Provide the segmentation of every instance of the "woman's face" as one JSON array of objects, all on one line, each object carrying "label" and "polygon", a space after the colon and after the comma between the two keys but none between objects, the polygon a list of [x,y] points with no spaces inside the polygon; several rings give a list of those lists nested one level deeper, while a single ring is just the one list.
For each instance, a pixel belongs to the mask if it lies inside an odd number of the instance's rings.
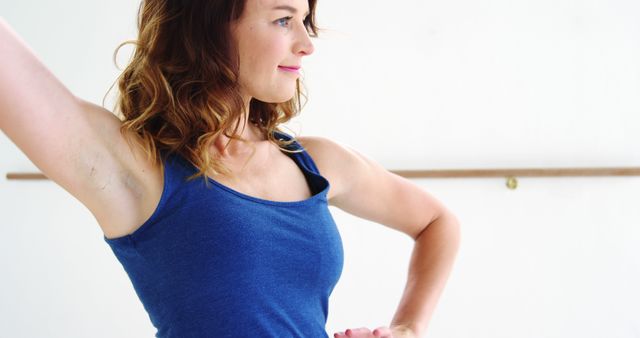
[{"label": "woman's face", "polygon": [[302,57],[313,53],[314,48],[303,22],[309,9],[307,0],[247,0],[244,11],[240,19],[232,24],[232,33],[238,47],[240,59],[239,72],[243,95],[247,98],[253,97],[264,102],[275,103],[286,102],[294,96],[296,88],[296,80],[300,75],[299,70],[288,70],[282,66],[297,67],[302,67]]}]

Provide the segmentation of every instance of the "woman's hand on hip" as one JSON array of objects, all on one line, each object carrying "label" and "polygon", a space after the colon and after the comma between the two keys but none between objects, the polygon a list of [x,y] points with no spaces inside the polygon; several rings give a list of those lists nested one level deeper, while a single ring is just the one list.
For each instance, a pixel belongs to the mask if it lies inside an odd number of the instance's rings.
[{"label": "woman's hand on hip", "polygon": [[334,338],[418,338],[418,336],[410,329],[402,326],[398,326],[390,328],[383,326],[375,329],[371,330],[365,327],[354,329],[348,329],[343,332],[338,332],[334,333]]}]

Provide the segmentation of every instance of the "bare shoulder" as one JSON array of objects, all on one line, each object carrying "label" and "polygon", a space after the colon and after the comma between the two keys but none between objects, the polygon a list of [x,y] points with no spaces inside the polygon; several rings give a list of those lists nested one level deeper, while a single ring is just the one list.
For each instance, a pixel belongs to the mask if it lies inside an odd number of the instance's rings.
[{"label": "bare shoulder", "polygon": [[335,190],[329,198],[330,205],[335,206],[355,216],[381,224],[406,234],[415,240],[430,223],[443,215],[451,214],[442,203],[424,189],[407,179],[389,171],[374,160],[349,147],[321,137],[299,137],[300,143],[314,160],[323,176],[327,177]]},{"label": "bare shoulder", "polygon": [[351,173],[349,168],[354,168],[354,165],[363,160],[362,155],[352,148],[346,145],[325,137],[317,136],[301,136],[296,138],[301,146],[304,147],[307,152],[312,158],[321,174],[330,182],[331,186],[328,195],[328,200],[331,202],[334,197],[341,194],[346,188]]}]

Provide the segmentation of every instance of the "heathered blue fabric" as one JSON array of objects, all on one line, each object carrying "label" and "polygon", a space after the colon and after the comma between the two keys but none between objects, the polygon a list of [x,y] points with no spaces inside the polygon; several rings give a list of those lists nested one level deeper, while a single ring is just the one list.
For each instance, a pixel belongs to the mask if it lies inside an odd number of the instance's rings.
[{"label": "heathered blue fabric", "polygon": [[[329,183],[319,172],[311,157],[305,152],[292,154],[283,152],[294,160],[305,175],[313,196],[305,200],[290,202],[270,201],[243,194],[208,178],[210,184],[208,189],[200,177],[187,183],[186,178],[196,172],[196,168],[183,158],[175,154],[165,159],[164,188],[158,207],[147,221],[131,234],[115,238],[104,238],[127,273],[138,296],[157,331],[155,337],[178,338],[201,337],[328,337],[325,328],[328,315],[328,299],[340,277],[343,266],[343,246],[338,230],[328,208],[327,195]],[[287,134],[276,132],[275,137],[291,139]],[[288,149],[303,149],[297,141]]]}]

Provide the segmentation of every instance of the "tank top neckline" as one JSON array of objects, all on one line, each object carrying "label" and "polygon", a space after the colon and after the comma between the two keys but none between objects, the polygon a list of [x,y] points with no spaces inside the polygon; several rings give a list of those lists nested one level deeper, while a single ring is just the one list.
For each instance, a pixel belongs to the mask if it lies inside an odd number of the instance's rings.
[{"label": "tank top neckline", "polygon": [[[301,163],[303,154],[310,158],[305,149],[302,153],[289,153],[279,150],[294,161],[297,166],[303,173],[307,185],[312,193],[310,197],[302,200],[290,201],[277,201],[264,199],[246,194],[229,187],[215,180],[207,175],[206,180],[222,191],[230,194],[235,197],[257,203],[278,206],[303,206],[312,203],[317,200],[321,200],[326,201],[326,195],[330,186],[329,181],[320,174],[308,169]],[[315,193],[313,187],[310,181],[311,179],[320,180],[325,188]],[[194,174],[198,169],[179,155],[181,161],[186,164]],[[292,139],[289,135],[276,131],[273,133],[277,136],[281,136],[288,140]],[[293,144],[299,149],[303,149],[296,140]]]}]

